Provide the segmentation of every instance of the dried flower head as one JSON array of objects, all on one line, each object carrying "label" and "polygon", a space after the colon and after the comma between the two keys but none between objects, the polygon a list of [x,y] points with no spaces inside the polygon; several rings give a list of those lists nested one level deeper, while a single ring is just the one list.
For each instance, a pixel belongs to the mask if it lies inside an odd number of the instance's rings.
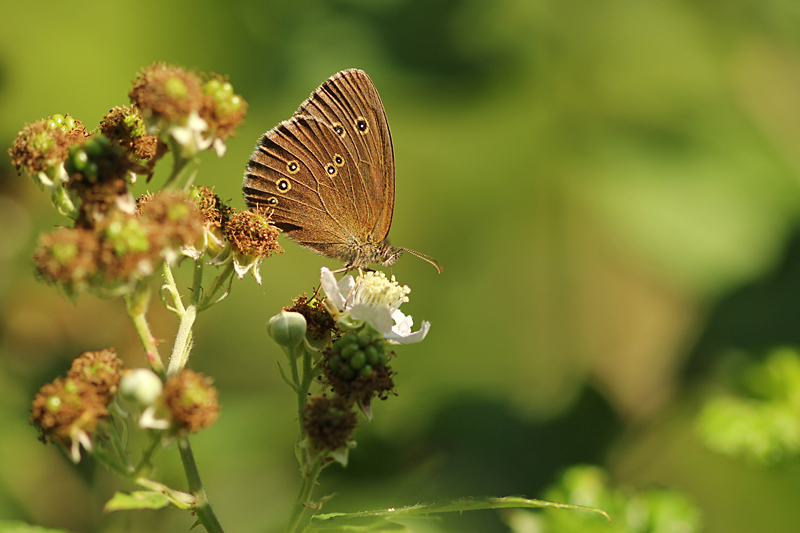
[{"label": "dried flower head", "polygon": [[75,462],[80,461],[80,445],[88,450],[92,449],[91,435],[95,432],[99,420],[108,414],[104,400],[91,385],[73,378],[58,379],[43,386],[33,400],[30,421],[40,432],[40,440],[59,444],[69,449],[71,458]]},{"label": "dried flower head", "polygon": [[214,194],[213,187],[200,186],[191,188],[190,197],[194,199],[202,214],[204,223],[206,227],[223,229],[233,213],[233,209],[224,203],[218,195]]},{"label": "dried flower head", "polygon": [[200,109],[203,103],[203,95],[201,79],[194,74],[181,68],[160,63],[156,63],[142,69],[138,74],[129,93],[131,101],[141,112],[148,133],[153,134],[164,130],[166,126],[183,122],[187,119],[191,112]]},{"label": "dried flower head", "polygon": [[283,253],[278,243],[278,230],[271,222],[269,218],[253,211],[242,211],[233,214],[226,225],[226,236],[238,253],[244,256],[269,257],[274,253]]},{"label": "dried flower head", "polygon": [[117,355],[113,348],[96,351],[88,351],[81,354],[74,360],[67,375],[68,379],[81,381],[91,386],[98,395],[105,400],[106,404],[110,402],[117,389],[122,373],[124,363]]},{"label": "dried flower head", "polygon": [[161,260],[161,250],[152,243],[149,225],[135,216],[115,210],[97,229],[102,235],[98,261],[100,266],[99,270],[103,272],[106,288],[113,294],[117,292],[125,292],[133,286],[135,282],[151,275]]},{"label": "dried flower head", "polygon": [[206,252],[212,257],[218,256],[225,249],[224,229],[233,210],[222,201],[213,191],[212,187],[193,187],[189,193],[189,198],[193,200],[200,211],[203,221],[203,233],[201,238],[195,241],[193,245],[185,246],[181,251],[186,255],[196,260]]},{"label": "dried flower head", "polygon": [[162,140],[173,142],[179,147],[179,156],[185,158],[192,157],[198,152],[213,146],[218,156],[222,156],[226,148],[224,141],[234,133],[235,129],[242,121],[247,106],[241,96],[234,94],[231,85],[219,77],[213,76],[205,83],[195,74],[173,66],[158,63],[141,70],[129,94],[132,101],[141,111],[148,133],[160,136]]},{"label": "dried flower head", "polygon": [[138,202],[138,214],[142,222],[146,224],[152,246],[162,251],[162,255],[169,261],[175,258],[181,248],[192,246],[203,236],[203,217],[196,205],[181,191],[171,192],[161,191],[155,195],[147,194],[141,197]]},{"label": "dried flower head", "polygon": [[141,114],[136,106],[131,107],[125,106],[116,106],[106,115],[100,124],[100,131],[110,140],[121,147],[128,155],[131,160],[138,161],[142,159],[151,160],[157,153],[158,140],[156,136],[148,134]]},{"label": "dried flower head", "polygon": [[222,76],[213,75],[203,84],[203,92],[205,96],[203,107],[200,111],[200,116],[209,124],[209,133],[223,141],[234,135],[236,129],[243,121],[247,107],[247,103],[240,95],[234,94],[232,85]]},{"label": "dried flower head", "polygon": [[259,267],[264,258],[268,258],[274,253],[284,253],[278,242],[279,230],[273,225],[269,217],[254,211],[233,212],[225,226],[226,248],[209,263],[213,265],[221,265],[233,260],[235,271],[241,280],[250,269],[260,285],[261,281]]},{"label": "dried flower head", "polygon": [[306,318],[308,335],[312,338],[319,340],[329,337],[336,326],[335,322],[320,299],[314,298],[309,300],[304,294],[292,300],[293,305],[288,307],[283,307],[286,312],[298,312]]},{"label": "dried flower head", "polygon": [[12,159],[12,163],[20,174],[23,170],[33,177],[40,172],[45,172],[62,164],[66,160],[69,149],[72,144],[79,142],[88,136],[86,129],[79,121],[68,115],[57,114],[26,125],[19,133],[8,152]]},{"label": "dried flower head", "polygon": [[211,426],[217,419],[219,412],[217,392],[213,385],[213,379],[202,374],[185,368],[177,375],[168,380],[163,390],[163,400],[171,415],[174,427],[180,434],[193,433]]},{"label": "dried flower head", "polygon": [[70,177],[67,187],[81,200],[80,213],[76,224],[85,227],[93,227],[113,209],[121,209],[130,213],[133,209],[132,200],[128,191],[129,174],[132,168],[132,163],[124,154],[119,146],[113,145],[104,135],[97,135],[88,139],[82,144],[71,146],[65,168]]},{"label": "dried flower head", "polygon": [[314,396],[307,403],[303,415],[303,424],[311,443],[315,449],[333,451],[345,447],[356,426],[357,418],[352,406],[344,398],[337,396],[330,398],[326,396]]},{"label": "dried flower head", "polygon": [[37,273],[46,281],[57,284],[63,287],[67,294],[74,294],[86,289],[98,269],[97,256],[100,245],[97,234],[90,230],[79,228],[62,228],[50,233],[45,233],[40,236],[39,243],[33,255],[33,260]]}]

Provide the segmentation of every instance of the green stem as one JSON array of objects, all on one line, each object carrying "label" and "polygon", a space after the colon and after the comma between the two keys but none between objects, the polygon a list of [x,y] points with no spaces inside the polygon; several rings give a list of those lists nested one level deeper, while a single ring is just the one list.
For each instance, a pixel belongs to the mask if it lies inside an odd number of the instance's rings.
[{"label": "green stem", "polygon": [[317,479],[323,467],[323,461],[321,457],[311,464],[309,469],[303,473],[303,478],[299,495],[293,508],[288,525],[286,529],[286,533],[293,533],[304,530],[306,525],[310,518],[305,518],[306,512],[309,508],[307,504],[310,500],[312,492],[316,484]]},{"label": "green stem", "polygon": [[199,261],[195,263],[194,276],[190,304],[180,314],[180,309],[178,309],[181,319],[178,331],[170,358],[167,374],[168,377],[174,376],[184,368],[188,360],[193,335],[192,330],[196,317],[198,304],[202,290],[202,285],[203,263]]},{"label": "green stem", "polygon": [[143,450],[141,458],[135,468],[133,476],[138,477],[142,476],[145,468],[151,467],[151,460],[154,453],[161,441],[160,433],[153,433],[151,437],[151,443]]},{"label": "green stem", "polygon": [[[319,475],[324,466],[327,454],[312,455],[307,448],[299,446],[307,434],[303,422],[303,417],[309,390],[313,381],[314,375],[312,356],[311,352],[302,343],[293,350],[287,350],[298,403],[298,416],[300,429],[296,446],[296,451],[301,467],[302,482],[299,494],[292,511],[286,533],[293,533],[304,530],[311,516],[306,517],[311,496]],[[302,378],[300,378],[297,364],[298,354],[301,350],[303,362]]]},{"label": "green stem", "polygon": [[190,167],[189,164],[197,160],[194,157],[186,158],[181,155],[181,145],[175,141],[171,136],[169,142],[171,152],[173,153],[173,167],[170,175],[164,185],[163,190],[170,191],[180,188],[180,182]]},{"label": "green stem", "polygon": [[217,300],[214,299],[219,291],[232,276],[234,269],[233,262],[229,262],[218,276],[214,280],[208,292],[199,305],[198,312],[202,312],[227,296],[227,292]]},{"label": "green stem", "polygon": [[196,497],[196,506],[194,509],[199,520],[205,527],[208,533],[223,533],[223,528],[215,515],[207,498],[188,439],[184,437],[178,440],[178,447],[186,475],[190,492]]},{"label": "green stem", "polygon": [[163,273],[166,284],[162,288],[167,288],[173,300],[174,308],[175,312],[180,315],[186,311],[179,293],[171,268],[166,261],[163,264]]},{"label": "green stem", "polygon": [[150,288],[145,286],[139,287],[133,292],[124,297],[128,313],[133,322],[136,331],[151,367],[158,375],[163,375],[164,369],[162,360],[157,347],[156,340],[152,334],[146,319],[146,313],[150,298]]}]

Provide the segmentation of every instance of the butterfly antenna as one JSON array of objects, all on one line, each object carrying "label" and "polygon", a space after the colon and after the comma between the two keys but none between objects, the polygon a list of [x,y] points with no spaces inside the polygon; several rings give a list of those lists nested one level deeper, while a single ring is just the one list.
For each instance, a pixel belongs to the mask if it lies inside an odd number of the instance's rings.
[{"label": "butterfly antenna", "polygon": [[431,257],[419,252],[407,248],[399,247],[397,249],[402,251],[407,252],[429,263],[435,267],[437,271],[437,273],[441,273],[443,270],[443,268],[439,262]]}]

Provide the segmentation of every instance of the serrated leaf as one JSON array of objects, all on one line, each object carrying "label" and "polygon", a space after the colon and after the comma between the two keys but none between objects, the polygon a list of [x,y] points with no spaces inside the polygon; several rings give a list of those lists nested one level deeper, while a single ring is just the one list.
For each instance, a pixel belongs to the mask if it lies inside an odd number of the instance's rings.
[{"label": "serrated leaf", "polygon": [[25,523],[21,521],[8,521],[0,520],[0,533],[68,533],[67,530],[46,528]]},{"label": "serrated leaf", "polygon": [[151,491],[137,491],[130,493],[124,493],[118,492],[108,501],[104,507],[104,512],[109,512],[123,510],[150,509],[159,509],[169,505],[169,500],[163,493]]},{"label": "serrated leaf", "polygon": [[311,524],[306,530],[307,533],[321,532],[330,532],[337,531],[363,533],[409,533],[412,531],[407,527],[385,518],[366,518],[362,517],[356,518],[343,518],[328,522],[322,521],[318,523],[312,520]]},{"label": "serrated leaf", "polygon": [[382,522],[390,522],[395,518],[418,517],[426,517],[432,514],[455,512],[459,513],[472,510],[508,508],[554,508],[593,512],[602,515],[610,522],[610,518],[605,511],[589,507],[516,497],[497,498],[492,496],[483,498],[468,498],[449,501],[420,504],[406,507],[353,513],[331,513],[312,516],[310,530],[324,530],[339,529],[345,531],[382,531],[372,527],[380,527]]}]

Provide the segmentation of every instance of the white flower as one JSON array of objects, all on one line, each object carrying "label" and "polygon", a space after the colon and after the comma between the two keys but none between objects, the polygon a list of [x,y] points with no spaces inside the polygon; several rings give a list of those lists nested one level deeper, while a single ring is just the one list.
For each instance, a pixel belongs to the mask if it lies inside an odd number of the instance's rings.
[{"label": "white flower", "polygon": [[213,141],[204,139],[202,133],[208,129],[208,125],[206,121],[200,117],[196,110],[192,110],[186,119],[184,125],[172,124],[168,127],[166,132],[174,138],[177,143],[181,146],[181,157],[188,158],[193,156],[197,153],[204,150],[210,146]]},{"label": "white flower", "polygon": [[[387,340],[403,344],[419,342],[424,339],[430,328],[430,323],[424,320],[421,327],[418,331],[412,333],[413,319],[399,311],[400,304],[408,301],[409,287],[399,285],[393,276],[390,281],[382,272],[366,272],[356,281],[350,274],[337,281],[333,273],[326,267],[321,268],[321,283],[329,301],[337,311],[348,314],[350,319],[366,321]],[[338,321],[347,317],[336,317]]]}]

